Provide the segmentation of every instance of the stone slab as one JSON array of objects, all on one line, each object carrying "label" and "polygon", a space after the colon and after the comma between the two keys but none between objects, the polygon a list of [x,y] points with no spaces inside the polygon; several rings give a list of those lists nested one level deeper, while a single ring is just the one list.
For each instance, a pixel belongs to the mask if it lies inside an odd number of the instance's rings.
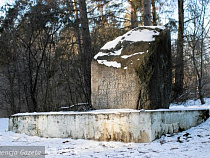
[{"label": "stone slab", "polygon": [[198,125],[206,120],[209,116],[209,109],[195,110],[148,110],[144,111],[140,110],[122,109],[114,110],[116,109],[110,109],[108,110],[99,110],[87,112],[57,112],[45,113],[28,113],[24,114],[14,115],[9,118],[9,130],[18,133],[24,133],[31,136],[35,136],[55,138],[57,137],[62,138],[84,139],[88,139],[102,141],[117,141],[126,142],[145,143],[150,142],[160,137],[164,134],[170,134],[185,130]]}]

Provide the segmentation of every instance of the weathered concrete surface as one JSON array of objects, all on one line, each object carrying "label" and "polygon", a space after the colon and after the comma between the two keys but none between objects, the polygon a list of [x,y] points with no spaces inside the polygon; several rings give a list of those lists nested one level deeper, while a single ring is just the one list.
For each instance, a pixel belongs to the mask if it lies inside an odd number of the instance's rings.
[{"label": "weathered concrete surface", "polygon": [[171,56],[170,33],[165,27],[138,27],[119,37],[112,41],[107,43],[94,58],[91,65],[91,100],[93,108],[98,109],[120,109],[124,108],[135,109],[152,109],[169,108],[171,97],[172,76],[171,69]]},{"label": "weathered concrete surface", "polygon": [[145,142],[150,142],[158,138],[163,134],[172,133],[184,130],[197,125],[205,121],[209,116],[209,110],[190,110],[178,111],[172,110],[154,111],[147,111],[129,110],[115,110],[84,112],[69,112],[45,114],[45,113],[26,114],[20,115],[14,115],[9,118],[9,130],[19,133],[24,133],[31,136],[50,137],[54,138],[55,137],[67,138],[80,139],[89,139],[103,141],[111,141],[134,142],[138,143]]}]

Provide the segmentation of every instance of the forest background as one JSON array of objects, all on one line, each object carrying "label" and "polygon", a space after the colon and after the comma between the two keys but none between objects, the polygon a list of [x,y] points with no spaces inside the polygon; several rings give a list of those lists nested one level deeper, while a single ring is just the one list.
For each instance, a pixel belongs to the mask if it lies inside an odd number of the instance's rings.
[{"label": "forest background", "polygon": [[210,45],[210,21],[209,0],[105,0],[15,0],[9,4],[7,3],[1,6],[0,30],[0,115],[4,117],[19,112],[53,111],[62,110],[64,106],[71,110],[86,110],[91,109],[90,69],[91,61],[94,55],[98,53],[101,47],[107,42],[123,34],[133,28],[145,25],[165,25],[170,29],[172,39],[171,43],[172,49],[173,77],[173,89],[172,102],[181,102],[191,99],[200,99],[202,104],[204,104],[204,97],[210,97]]}]

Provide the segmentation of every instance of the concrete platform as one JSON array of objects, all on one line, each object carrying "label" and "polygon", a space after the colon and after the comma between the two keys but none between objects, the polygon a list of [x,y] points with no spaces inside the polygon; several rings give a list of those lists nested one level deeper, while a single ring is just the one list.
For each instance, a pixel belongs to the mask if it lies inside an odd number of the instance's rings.
[{"label": "concrete platform", "polygon": [[31,113],[26,113],[18,114],[14,115],[9,118],[9,130],[18,133],[24,133],[31,136],[35,136],[55,138],[56,137],[63,138],[84,139],[88,139],[102,141],[119,141],[126,142],[145,143],[150,142],[160,137],[164,134],[169,134],[176,133],[180,131],[186,130],[203,122],[209,117],[209,109],[178,110],[145,110],[117,109],[110,109],[108,110],[98,110],[86,112],[65,112]]}]

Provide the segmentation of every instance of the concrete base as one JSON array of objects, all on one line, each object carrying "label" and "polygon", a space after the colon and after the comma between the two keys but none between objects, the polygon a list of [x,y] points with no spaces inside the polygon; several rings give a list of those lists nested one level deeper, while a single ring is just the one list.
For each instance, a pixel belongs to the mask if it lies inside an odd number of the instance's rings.
[{"label": "concrete base", "polygon": [[205,109],[199,110],[148,110],[144,111],[124,109],[117,109],[119,110],[111,109],[107,110],[99,110],[88,112],[62,112],[40,113],[29,113],[14,115],[9,118],[9,130],[19,133],[24,133],[31,136],[50,137],[52,138],[57,137],[63,138],[84,139],[89,139],[103,141],[115,141],[130,142],[143,143],[150,142],[160,137],[164,134],[170,134],[189,129],[189,128],[197,125],[205,121],[209,116],[209,110]]}]

